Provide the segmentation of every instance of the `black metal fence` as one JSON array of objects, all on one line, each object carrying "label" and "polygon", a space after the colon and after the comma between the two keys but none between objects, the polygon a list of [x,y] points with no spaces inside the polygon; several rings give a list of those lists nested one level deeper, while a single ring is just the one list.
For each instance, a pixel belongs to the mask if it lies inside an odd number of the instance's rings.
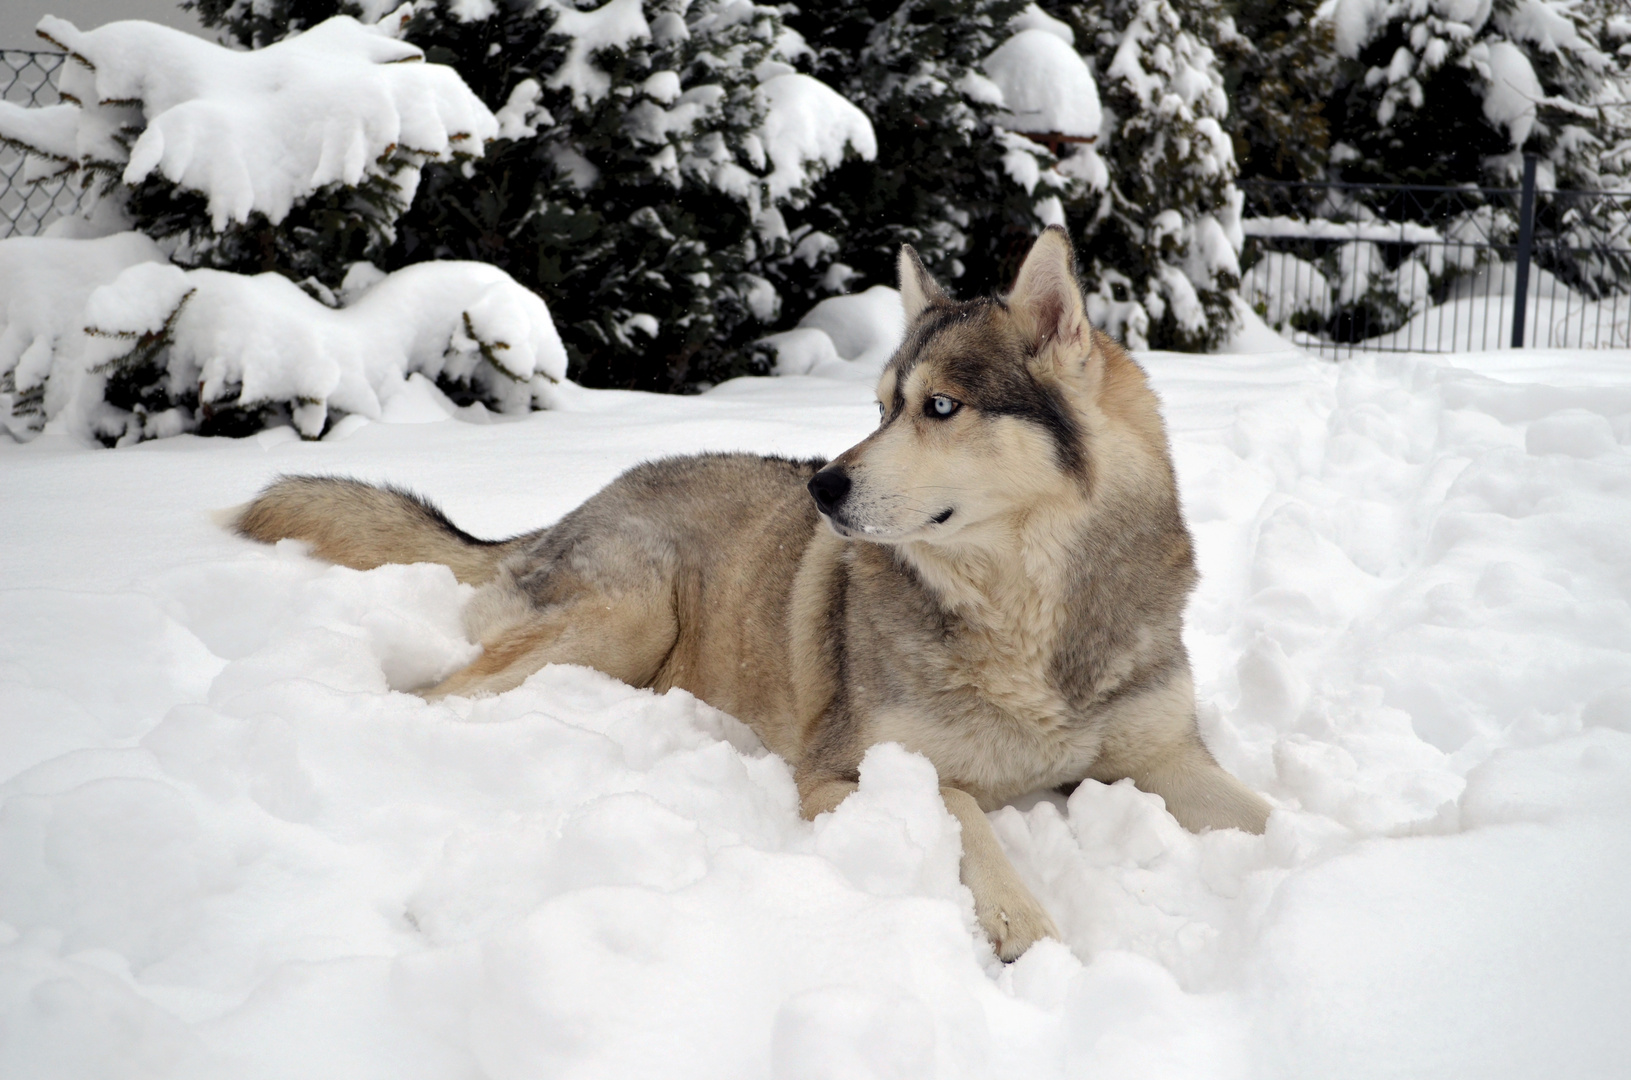
[{"label": "black metal fence", "polygon": [[[19,149],[0,139],[0,239],[15,235],[36,235],[56,218],[78,212],[85,194],[67,175],[32,183],[24,175],[25,159]],[[64,53],[23,50],[0,49],[0,100],[26,107],[58,104],[56,76],[66,58]]]},{"label": "black metal fence", "polygon": [[1631,192],[1554,191],[1538,186],[1535,159],[1526,160],[1522,187],[1506,189],[1329,183],[1242,182],[1246,198],[1242,294],[1267,322],[1303,347],[1335,358],[1360,351],[1443,352],[1519,347],[1631,348]]}]

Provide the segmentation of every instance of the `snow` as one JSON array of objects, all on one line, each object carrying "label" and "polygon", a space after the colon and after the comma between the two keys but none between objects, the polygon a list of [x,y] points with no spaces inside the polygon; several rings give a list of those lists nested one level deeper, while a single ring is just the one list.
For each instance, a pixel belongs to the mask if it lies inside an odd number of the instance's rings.
[{"label": "snow", "polygon": [[[505,696],[430,705],[402,692],[468,660],[457,611],[471,590],[426,564],[356,573],[229,537],[205,517],[282,472],[334,472],[413,485],[477,535],[501,536],[554,520],[638,460],[703,449],[834,455],[873,429],[876,412],[865,380],[800,377],[737,380],[691,399],[561,387],[556,409],[496,424],[449,416],[421,377],[411,424],[352,419],[318,443],[281,428],[239,442],[181,437],[105,452],[52,432],[0,454],[0,1031],[0,1076],[469,1076],[1444,1077],[1616,1076],[1630,1069],[1631,944],[1622,909],[1631,878],[1631,622],[1624,526],[1631,508],[1631,350],[1364,355],[1333,365],[1287,349],[1259,323],[1236,338],[1256,355],[1143,355],[1164,406],[1203,578],[1187,616],[1203,731],[1222,762],[1276,803],[1267,835],[1185,833],[1152,797],[1125,783],[1024,800],[991,816],[1008,853],[1064,932],[1005,969],[989,954],[955,874],[955,832],[925,762],[887,746],[868,755],[859,795],[817,824],[800,821],[790,773],[737,722],[677,691],[659,697],[578,668],[548,668]],[[842,354],[898,331],[876,290],[824,309],[818,330]]]},{"label": "snow", "polygon": [[1329,0],[1321,9],[1321,16],[1331,21],[1337,53],[1348,59],[1357,59],[1360,52],[1391,19],[1402,17],[1421,19],[1427,15],[1438,32],[1455,37],[1470,36],[1484,26],[1493,11],[1493,0],[1412,0],[1408,4],[1394,0]]},{"label": "snow", "polygon": [[1518,0],[1500,14],[1500,25],[1511,37],[1536,44],[1542,51],[1556,54],[1565,49],[1572,51],[1585,44],[1574,21],[1556,7],[1541,0]]},{"label": "snow", "polygon": [[1008,26],[1012,31],[1039,30],[1052,34],[1067,44],[1074,46],[1075,42],[1074,30],[1066,23],[1050,15],[1033,2],[1028,4],[1022,12],[1009,20]]},{"label": "snow", "polygon": [[766,102],[766,113],[760,134],[772,170],[763,180],[772,201],[778,203],[811,182],[807,166],[815,162],[827,170],[838,167],[851,151],[867,162],[875,159],[877,151],[876,137],[865,113],[818,79],[801,74],[789,73],[775,76],[761,83],[759,89]]},{"label": "snow", "polygon": [[494,115],[498,124],[497,137],[507,139],[520,139],[535,136],[540,127],[551,126],[554,122],[553,117],[538,104],[542,89],[535,79],[528,78],[521,81],[514,87],[505,104]]},{"label": "snow", "polygon": [[[1512,262],[1481,267],[1477,273],[1456,281],[1447,302],[1423,309],[1397,330],[1376,340],[1378,345],[1399,349],[1428,348],[1462,351],[1507,348],[1514,312],[1516,266]],[[1596,346],[1631,347],[1631,298],[1624,291],[1595,301],[1569,288],[1547,270],[1531,266],[1527,293],[1525,341],[1529,347],[1591,348]]]},{"label": "snow", "polygon": [[604,97],[611,87],[611,77],[593,62],[594,54],[604,50],[625,50],[633,43],[651,39],[651,29],[644,16],[641,0],[609,0],[602,7],[587,11],[579,10],[570,4],[545,3],[538,6],[551,8],[555,16],[550,32],[570,38],[567,53],[560,66],[546,81],[553,89],[570,88],[576,107],[582,110]]},{"label": "snow", "polygon": [[1537,118],[1537,106],[1547,97],[1525,53],[1517,46],[1507,41],[1496,41],[1469,49],[1469,58],[1483,71],[1487,71],[1483,105],[1484,114],[1494,126],[1508,130],[1513,148],[1521,147],[1527,140]]},{"label": "snow", "polygon": [[[473,383],[507,412],[525,412],[552,399],[553,385],[565,377],[566,355],[543,301],[495,267],[479,263],[446,261],[416,264],[386,276],[368,264],[354,264],[336,309],[323,305],[280,274],[238,275],[203,269],[187,271],[166,262],[156,245],[140,235],[124,233],[97,240],[13,238],[0,242],[0,293],[9,299],[0,314],[0,379],[11,374],[13,390],[0,396],[12,435],[29,438],[44,424],[78,438],[138,439],[172,435],[195,426],[196,419],[184,405],[136,416],[103,401],[109,364],[128,352],[139,335],[167,334],[163,387],[197,387],[200,403],[288,402],[302,434],[320,435],[331,410],[376,419],[414,375]],[[30,391],[38,404],[19,409]]]},{"label": "snow", "polygon": [[1240,223],[1244,236],[1344,240],[1362,240],[1386,243],[1445,243],[1445,236],[1436,229],[1411,222],[1307,220],[1285,216],[1244,218]]},{"label": "snow", "polygon": [[1093,138],[1099,135],[1102,118],[1097,88],[1088,65],[1069,42],[1047,28],[1020,29],[981,63],[986,76],[1001,89],[1007,111],[999,121],[1013,130]]},{"label": "snow", "polygon": [[7,148],[26,147],[30,149],[18,178],[23,183],[42,180],[58,175],[70,168],[77,161],[77,138],[79,109],[72,105],[62,104],[39,107],[27,107],[8,101],[0,100],[0,138],[5,139]]},{"label": "snow", "polygon": [[1265,251],[1241,278],[1241,296],[1253,309],[1261,309],[1268,325],[1285,328],[1295,314],[1306,313],[1324,318],[1331,310],[1333,293],[1330,281],[1319,266],[1285,252]]},{"label": "snow", "polygon": [[[420,50],[339,15],[295,37],[252,52],[233,51],[179,31],[147,22],[115,22],[84,32],[61,18],[46,16],[40,30],[91,66],[74,61],[62,67],[62,92],[89,105],[63,114],[60,106],[31,118],[12,108],[0,112],[0,135],[30,145],[30,137],[41,137],[40,152],[52,158],[70,157],[83,168],[116,171],[131,185],[157,172],[173,183],[206,196],[215,230],[261,212],[275,225],[296,202],[331,184],[357,185],[369,177],[390,180],[382,162],[396,151],[426,160],[448,160],[456,153],[480,156],[484,143],[498,134],[498,122],[449,66],[424,63]],[[74,120],[74,153],[64,154],[68,119]],[[411,192],[415,180],[411,169],[393,181]],[[131,123],[141,131],[130,144],[121,128]],[[49,140],[36,129],[50,121]]]},{"label": "snow", "polygon": [[859,294],[831,297],[815,305],[792,330],[770,335],[761,341],[777,352],[775,375],[812,375],[846,380],[875,381],[905,333],[905,315],[898,291],[878,284]]},{"label": "snow", "polygon": [[164,255],[153,241],[137,233],[123,233],[100,239],[75,239],[16,237],[0,241],[0,388],[0,415],[0,420],[14,436],[27,436],[43,404],[20,407],[19,398],[41,397],[57,352],[71,350],[82,338],[79,317],[92,291],[115,280],[126,269],[140,263],[163,263]]}]

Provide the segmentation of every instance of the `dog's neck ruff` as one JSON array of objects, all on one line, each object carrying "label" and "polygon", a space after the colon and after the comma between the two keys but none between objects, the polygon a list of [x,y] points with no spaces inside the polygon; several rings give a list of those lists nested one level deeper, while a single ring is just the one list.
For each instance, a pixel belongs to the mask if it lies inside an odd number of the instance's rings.
[{"label": "dog's neck ruff", "polygon": [[910,568],[945,613],[1022,651],[1049,650],[1065,618],[1065,587],[1081,541],[1081,516],[1062,507],[1044,505],[966,530],[948,543],[917,541],[897,545],[897,557]]}]

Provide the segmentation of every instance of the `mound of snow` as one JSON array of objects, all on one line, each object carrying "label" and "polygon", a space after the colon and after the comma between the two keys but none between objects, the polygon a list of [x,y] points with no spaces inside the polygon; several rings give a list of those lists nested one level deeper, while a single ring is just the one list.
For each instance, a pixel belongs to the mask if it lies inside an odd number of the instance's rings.
[{"label": "mound of snow", "polygon": [[45,388],[59,354],[74,354],[82,345],[82,313],[92,292],[118,278],[127,269],[139,264],[167,262],[164,253],[147,236],[127,232],[99,239],[76,239],[17,237],[0,240],[0,421],[16,438],[31,435],[43,421]]},{"label": "mound of snow", "polygon": [[[1454,282],[1445,302],[1422,309],[1395,331],[1378,337],[1374,343],[1384,348],[1465,351],[1509,348],[1514,311],[1516,263],[1487,264]],[[1525,345],[1529,348],[1631,348],[1631,307],[1622,293],[1595,300],[1574,290],[1543,267],[1531,267],[1526,302]]]},{"label": "mound of snow", "polygon": [[0,136],[27,147],[45,161],[35,169],[59,169],[68,164],[136,184],[155,172],[181,187],[205,195],[216,231],[259,212],[276,224],[296,202],[329,185],[356,186],[372,175],[412,189],[414,175],[388,174],[381,165],[395,154],[414,164],[460,155],[481,156],[484,142],[498,135],[498,121],[449,66],[425,63],[421,50],[339,15],[300,34],[257,51],[233,51],[173,29],[141,21],[114,22],[86,32],[61,18],[46,16],[39,31],[72,54],[61,70],[63,96],[81,103],[38,110],[0,109]]},{"label": "mound of snow", "polygon": [[1098,136],[1102,119],[1096,84],[1086,62],[1069,42],[1048,28],[1029,28],[1020,30],[991,53],[982,63],[983,72],[1001,89],[1007,111],[999,121],[1014,131],[1057,134],[1087,138]]},{"label": "mound of snow", "polygon": [[1474,47],[1469,53],[1469,60],[1486,72],[1483,106],[1484,115],[1494,126],[1508,130],[1513,148],[1523,147],[1536,121],[1538,106],[1546,100],[1545,92],[1525,53],[1516,45],[1504,40]]},{"label": "mound of snow", "polygon": [[809,182],[806,165],[817,162],[828,170],[839,166],[850,151],[871,162],[877,155],[876,137],[868,118],[861,110],[819,80],[802,74],[788,73],[768,78],[758,88],[766,103],[766,114],[761,127],[761,139],[772,171],[763,179],[772,201],[777,203]]},{"label": "mound of snow", "polygon": [[873,382],[904,336],[905,316],[898,291],[880,284],[858,294],[827,298],[813,307],[800,321],[795,329],[766,337],[762,342],[777,350],[776,375],[811,375]]}]

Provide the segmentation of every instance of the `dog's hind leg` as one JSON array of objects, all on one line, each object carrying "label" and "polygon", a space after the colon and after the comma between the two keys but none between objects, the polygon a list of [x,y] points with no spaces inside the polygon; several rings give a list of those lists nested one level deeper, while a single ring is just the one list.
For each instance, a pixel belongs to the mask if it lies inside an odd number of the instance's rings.
[{"label": "dog's hind leg", "polygon": [[509,622],[483,637],[483,655],[439,684],[420,693],[432,701],[449,695],[470,696],[499,693],[512,689],[549,663],[589,666],[637,687],[649,685],[676,642],[678,627],[671,597],[659,595],[655,590],[636,590],[615,595],[593,593],[535,610],[522,620]]},{"label": "dog's hind leg", "polygon": [[[1006,962],[1015,960],[1042,937],[1061,937],[1050,916],[1020,879],[1004,852],[976,798],[963,790],[942,785],[941,794],[948,811],[957,819],[961,827],[962,852],[959,877],[973,895],[977,918],[999,957]],[[800,784],[802,816],[811,819],[835,808],[858,787],[854,782],[835,779],[816,780],[805,776]]]},{"label": "dog's hind leg", "polygon": [[1186,667],[1136,695],[1129,695],[1119,706],[1098,758],[1086,776],[1106,784],[1130,777],[1141,790],[1161,796],[1177,821],[1192,832],[1231,827],[1262,834],[1271,809],[1265,800],[1222,768],[1204,745],[1196,725],[1191,678]]},{"label": "dog's hind leg", "polygon": [[1271,809],[1265,800],[1220,766],[1196,735],[1143,763],[1130,774],[1139,789],[1162,796],[1170,813],[1186,828],[1195,833],[1216,828],[1237,828],[1259,834],[1263,833]]}]

